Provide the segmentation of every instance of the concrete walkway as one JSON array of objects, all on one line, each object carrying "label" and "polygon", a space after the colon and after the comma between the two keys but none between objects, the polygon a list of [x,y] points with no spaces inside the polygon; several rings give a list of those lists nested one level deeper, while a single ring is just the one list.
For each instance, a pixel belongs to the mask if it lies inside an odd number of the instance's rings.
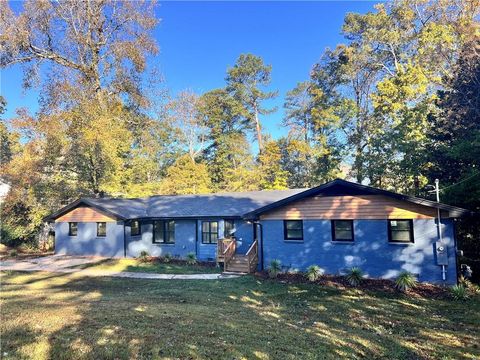
[{"label": "concrete walkway", "polygon": [[55,255],[51,256],[20,260],[13,259],[0,261],[0,271],[25,271],[29,272],[42,271],[58,273],[74,273],[79,275],[97,277],[118,277],[125,278],[148,279],[171,280],[175,279],[186,280],[213,280],[231,278],[235,278],[239,276],[235,274],[164,274],[137,272],[124,272],[97,270],[73,268],[71,267],[97,262],[100,258],[60,256]]}]

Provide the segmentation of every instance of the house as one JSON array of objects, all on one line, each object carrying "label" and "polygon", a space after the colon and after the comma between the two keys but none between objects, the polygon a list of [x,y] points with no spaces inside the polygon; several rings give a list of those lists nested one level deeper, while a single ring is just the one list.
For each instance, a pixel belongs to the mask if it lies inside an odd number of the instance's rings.
[{"label": "house", "polygon": [[[302,270],[313,264],[320,266],[326,273],[337,274],[357,265],[370,277],[393,278],[403,269],[418,275],[419,281],[456,283],[457,273],[454,218],[469,215],[468,210],[419,198],[399,194],[338,179],[310,189],[239,192],[197,195],[159,196],[131,199],[105,198],[81,198],[48,217],[55,225],[55,252],[59,254],[96,255],[111,257],[137,257],[143,250],[154,256],[170,255],[183,257],[192,252],[202,261],[224,262],[229,271],[252,271],[256,268],[266,268],[271,260],[278,259],[284,267]],[[437,218],[439,214],[441,219],[439,228]]]}]

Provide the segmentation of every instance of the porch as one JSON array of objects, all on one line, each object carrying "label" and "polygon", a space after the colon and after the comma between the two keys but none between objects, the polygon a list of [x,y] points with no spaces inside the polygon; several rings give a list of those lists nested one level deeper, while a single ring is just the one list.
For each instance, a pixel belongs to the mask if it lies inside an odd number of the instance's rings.
[{"label": "porch", "polygon": [[219,240],[217,244],[217,263],[223,263],[225,273],[226,272],[231,272],[250,273],[255,272],[258,264],[258,242],[256,238],[245,254],[237,253],[237,241],[233,238]]}]

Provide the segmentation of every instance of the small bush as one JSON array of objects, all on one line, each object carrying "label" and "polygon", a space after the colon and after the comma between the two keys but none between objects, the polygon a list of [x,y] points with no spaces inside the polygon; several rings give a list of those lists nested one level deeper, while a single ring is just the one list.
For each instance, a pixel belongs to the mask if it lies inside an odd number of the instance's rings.
[{"label": "small bush", "polygon": [[186,258],[187,264],[191,265],[195,265],[197,262],[196,254],[192,252],[191,252],[187,254]]},{"label": "small bush", "polygon": [[39,251],[38,244],[33,242],[28,242],[24,243],[19,247],[23,253],[34,253]]},{"label": "small bush", "polygon": [[480,286],[477,285],[472,283],[469,279],[467,279],[462,276],[461,276],[459,280],[459,285],[461,285],[467,289],[472,295],[480,294]]},{"label": "small bush", "polygon": [[349,269],[346,275],[346,279],[348,283],[352,286],[356,287],[357,286],[362,282],[363,278],[363,271],[358,267],[351,267],[353,268]]},{"label": "small bush", "polygon": [[17,257],[18,255],[18,251],[17,249],[13,249],[9,251],[9,256],[12,257]]},{"label": "small bush", "polygon": [[139,256],[138,259],[140,262],[145,263],[149,261],[149,253],[147,251],[143,250],[144,251],[141,251]]},{"label": "small bush", "polygon": [[459,285],[455,285],[450,288],[450,292],[452,296],[455,300],[464,300],[468,299],[469,295],[467,287],[461,284],[457,284]]},{"label": "small bush", "polygon": [[276,259],[273,259],[270,263],[268,269],[269,276],[272,278],[276,278],[281,271],[281,264],[280,260]]},{"label": "small bush", "polygon": [[407,271],[402,271],[398,276],[395,281],[396,287],[399,290],[403,292],[407,291],[412,288],[414,288],[417,284],[417,280],[413,274]]},{"label": "small bush", "polygon": [[171,262],[171,261],[173,258],[172,254],[168,253],[166,253],[163,258],[163,262],[167,263]]},{"label": "small bush", "polygon": [[316,265],[312,265],[308,267],[306,272],[305,274],[309,281],[313,282],[319,279],[323,272],[322,271],[320,267]]}]

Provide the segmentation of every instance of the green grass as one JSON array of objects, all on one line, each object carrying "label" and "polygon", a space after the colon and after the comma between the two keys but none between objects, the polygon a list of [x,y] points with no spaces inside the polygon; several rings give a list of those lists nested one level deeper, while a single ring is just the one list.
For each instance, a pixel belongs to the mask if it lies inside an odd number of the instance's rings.
[{"label": "green grass", "polygon": [[234,279],[209,281],[193,280],[176,280],[164,281],[111,278],[90,278],[74,274],[30,273],[8,272],[2,275],[1,310],[2,359],[265,359],[374,358],[397,359],[472,359],[480,357],[480,301],[478,297],[468,303],[365,291],[358,289],[339,289],[311,284],[291,285],[269,280],[258,280],[251,276]]},{"label": "green grass", "polygon": [[185,263],[178,263],[172,262],[168,263],[156,262],[149,262],[143,263],[137,259],[103,259],[98,261],[98,262],[74,266],[72,268],[86,269],[90,270],[121,272],[119,271],[134,272],[161,273],[164,274],[192,274],[215,273],[219,273],[223,271],[223,267],[207,266],[203,266],[199,264],[193,265],[189,265]]}]

